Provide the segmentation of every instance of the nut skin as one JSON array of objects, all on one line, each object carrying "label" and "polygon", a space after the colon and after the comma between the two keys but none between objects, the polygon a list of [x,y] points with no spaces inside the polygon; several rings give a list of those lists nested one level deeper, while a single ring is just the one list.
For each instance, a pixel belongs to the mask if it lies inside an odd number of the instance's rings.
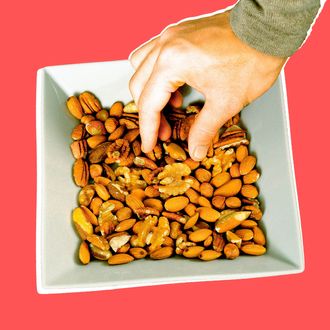
[{"label": "nut skin", "polygon": [[81,105],[77,97],[73,96],[72,96],[68,98],[66,102],[67,107],[70,112],[75,118],[80,120],[82,118],[83,114],[83,110]]}]

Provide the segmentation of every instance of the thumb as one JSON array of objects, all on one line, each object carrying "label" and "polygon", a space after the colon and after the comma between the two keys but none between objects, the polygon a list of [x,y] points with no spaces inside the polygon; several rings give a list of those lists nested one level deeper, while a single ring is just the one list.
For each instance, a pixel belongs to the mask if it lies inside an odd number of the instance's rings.
[{"label": "thumb", "polygon": [[195,120],[189,132],[188,143],[189,149],[189,153],[192,159],[196,161],[200,161],[206,156],[207,152],[212,140],[217,132],[225,123],[228,120],[233,116],[233,109],[228,109],[224,104],[222,105],[217,102],[218,104],[207,99],[201,112],[197,115]]}]

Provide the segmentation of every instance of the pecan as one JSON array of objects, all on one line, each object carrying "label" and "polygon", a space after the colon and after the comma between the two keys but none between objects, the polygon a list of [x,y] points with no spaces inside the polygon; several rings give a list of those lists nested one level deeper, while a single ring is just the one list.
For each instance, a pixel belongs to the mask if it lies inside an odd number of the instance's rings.
[{"label": "pecan", "polygon": [[79,100],[81,105],[83,109],[85,114],[91,114],[99,111],[100,109],[101,111],[101,106],[99,101],[97,99],[92,93],[88,92],[85,92],[79,95]]},{"label": "pecan", "polygon": [[77,124],[79,125],[75,126],[73,130],[72,129],[71,138],[74,140],[82,140],[80,139],[84,138],[86,132],[85,127],[85,125],[81,124]]},{"label": "pecan", "polygon": [[77,159],[82,158],[86,158],[87,154],[87,145],[86,140],[81,140],[77,141],[74,141],[71,145],[71,150],[74,157],[75,158]]},{"label": "pecan", "polygon": [[141,147],[141,143],[137,140],[135,140],[132,144],[132,146],[133,152],[136,157],[140,156],[142,152]]},{"label": "pecan", "polygon": [[149,215],[152,215],[159,216],[160,214],[159,210],[155,209],[156,208],[146,207],[142,207],[144,208],[139,208],[134,210],[134,211],[137,215],[139,218],[143,218]]},{"label": "pecan", "polygon": [[167,218],[171,220],[177,221],[178,222],[182,224],[185,224],[187,220],[186,219],[185,217],[177,213],[168,212],[164,211],[163,213],[162,211],[162,215]]},{"label": "pecan", "polygon": [[83,187],[87,185],[89,177],[89,170],[88,163],[82,159],[80,158],[75,161],[73,168],[73,177],[76,184],[77,185],[81,187]]},{"label": "pecan", "polygon": [[107,150],[107,158],[105,159],[105,163],[107,164],[111,164],[116,163],[121,164],[122,160],[124,162],[128,157],[129,156],[130,148],[128,141],[123,139],[117,139],[114,143],[110,144]]},{"label": "pecan", "polygon": [[138,128],[138,124],[132,119],[122,118],[119,121],[120,125],[124,126],[129,130]]},{"label": "pecan", "polygon": [[99,163],[103,161],[106,157],[106,153],[108,148],[111,144],[111,142],[105,142],[99,145],[95,148],[92,151],[89,155],[89,159],[90,163]]},{"label": "pecan", "polygon": [[107,186],[107,188],[110,194],[113,198],[122,202],[126,201],[125,200],[125,197],[127,193],[128,192],[123,191],[123,190],[119,184],[114,182],[110,182]]},{"label": "pecan", "polygon": [[138,128],[134,129],[131,129],[125,134],[123,138],[129,142],[130,143],[131,143],[136,140],[137,137],[139,136],[140,132]]}]

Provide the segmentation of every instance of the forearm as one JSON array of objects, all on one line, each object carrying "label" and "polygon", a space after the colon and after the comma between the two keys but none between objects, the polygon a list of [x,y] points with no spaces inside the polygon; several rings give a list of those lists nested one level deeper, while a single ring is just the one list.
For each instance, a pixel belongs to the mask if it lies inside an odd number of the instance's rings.
[{"label": "forearm", "polygon": [[233,9],[230,16],[230,20],[233,31],[240,39],[252,47],[264,53],[281,57],[289,57],[301,46],[305,39],[309,29],[320,7],[320,0],[240,0]]}]

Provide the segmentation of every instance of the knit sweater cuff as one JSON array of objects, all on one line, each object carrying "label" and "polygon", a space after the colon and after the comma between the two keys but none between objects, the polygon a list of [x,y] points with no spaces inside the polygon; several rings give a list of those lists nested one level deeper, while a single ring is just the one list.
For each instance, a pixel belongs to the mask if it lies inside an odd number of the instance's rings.
[{"label": "knit sweater cuff", "polygon": [[240,0],[230,13],[230,22],[233,30],[237,37],[252,47],[264,53],[281,57],[290,57],[303,43],[320,7],[320,0]]}]

